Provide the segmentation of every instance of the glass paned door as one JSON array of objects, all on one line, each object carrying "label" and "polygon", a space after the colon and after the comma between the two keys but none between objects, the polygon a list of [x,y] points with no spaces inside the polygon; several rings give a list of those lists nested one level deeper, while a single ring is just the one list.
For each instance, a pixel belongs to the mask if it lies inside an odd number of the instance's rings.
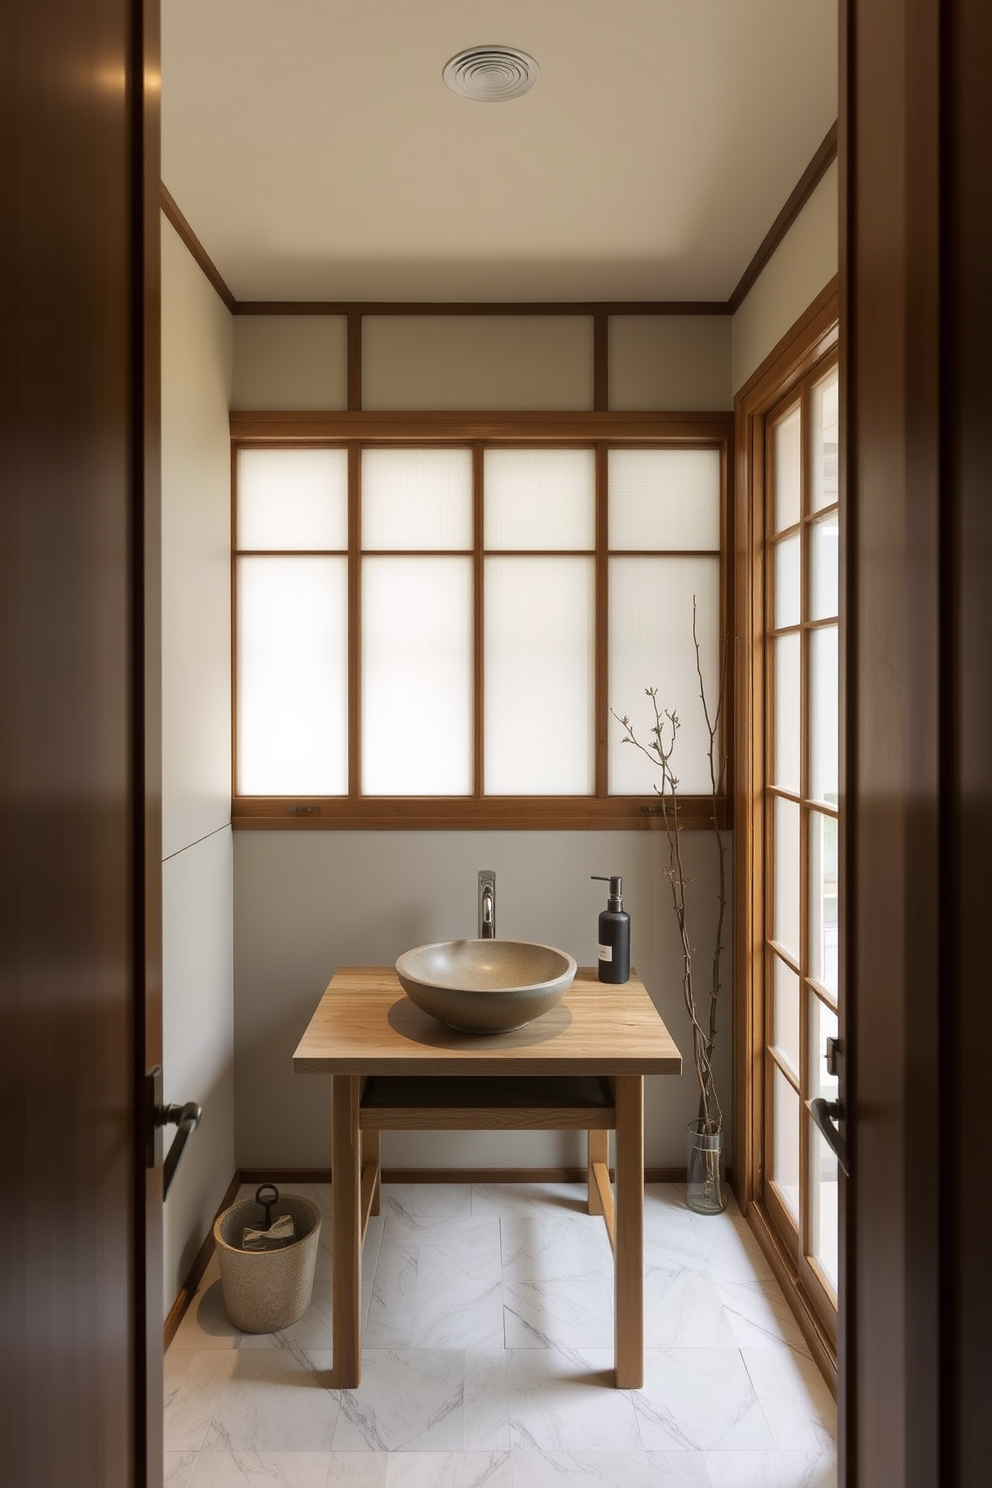
[{"label": "glass paned door", "polygon": [[837,1036],[839,1008],[838,830],[839,826],[839,628],[838,373],[836,364],[817,367],[769,416],[766,423],[766,606],[764,655],[766,690],[765,768],[764,1025],[763,1203],[781,1242],[794,1256],[807,1291],[828,1330],[835,1330],[838,1265],[838,1176],[836,1160],[810,1117],[808,1102],[818,1096],[835,1099],[836,1082],[826,1069],[827,1040]]}]

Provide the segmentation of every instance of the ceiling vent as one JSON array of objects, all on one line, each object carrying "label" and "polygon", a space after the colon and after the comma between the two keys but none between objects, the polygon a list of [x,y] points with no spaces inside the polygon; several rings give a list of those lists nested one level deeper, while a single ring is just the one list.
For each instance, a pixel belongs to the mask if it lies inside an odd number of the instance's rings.
[{"label": "ceiling vent", "polygon": [[443,79],[449,89],[460,96],[483,102],[502,102],[521,96],[533,86],[541,73],[537,62],[526,53],[511,47],[491,45],[473,47],[461,52],[450,59],[443,69]]}]

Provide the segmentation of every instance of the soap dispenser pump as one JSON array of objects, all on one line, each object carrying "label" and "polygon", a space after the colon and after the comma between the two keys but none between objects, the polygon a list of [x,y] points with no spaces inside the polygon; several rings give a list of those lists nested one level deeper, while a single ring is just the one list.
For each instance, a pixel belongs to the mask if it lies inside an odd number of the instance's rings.
[{"label": "soap dispenser pump", "polygon": [[629,915],[623,910],[622,889],[622,877],[616,876],[591,875],[592,880],[609,882],[609,894],[607,908],[600,913],[598,924],[598,977],[601,982],[616,984],[626,983],[629,979],[630,967],[630,926]]}]

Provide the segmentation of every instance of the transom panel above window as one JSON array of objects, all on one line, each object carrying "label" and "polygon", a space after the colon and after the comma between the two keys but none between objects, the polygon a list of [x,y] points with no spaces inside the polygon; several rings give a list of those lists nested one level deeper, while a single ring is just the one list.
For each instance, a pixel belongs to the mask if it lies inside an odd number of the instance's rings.
[{"label": "transom panel above window", "polygon": [[602,435],[603,417],[594,431],[576,429],[571,437],[410,437],[342,437],[298,442],[236,437],[234,495],[235,693],[234,819],[238,826],[584,827],[651,826],[654,777],[645,757],[621,746],[623,731],[611,714],[628,714],[650,731],[645,687],[657,686],[661,705],[679,711],[680,791],[687,825],[713,813],[692,628],[694,602],[703,676],[715,700],[726,600],[727,429],[661,434],[644,421],[636,439]]}]

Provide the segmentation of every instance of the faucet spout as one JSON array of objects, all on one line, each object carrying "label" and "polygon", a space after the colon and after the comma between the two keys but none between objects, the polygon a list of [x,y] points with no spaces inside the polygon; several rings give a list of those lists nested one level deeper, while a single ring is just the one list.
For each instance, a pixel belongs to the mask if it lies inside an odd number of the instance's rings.
[{"label": "faucet spout", "polygon": [[478,938],[483,939],[496,939],[496,875],[494,870],[480,870],[478,877]]}]

